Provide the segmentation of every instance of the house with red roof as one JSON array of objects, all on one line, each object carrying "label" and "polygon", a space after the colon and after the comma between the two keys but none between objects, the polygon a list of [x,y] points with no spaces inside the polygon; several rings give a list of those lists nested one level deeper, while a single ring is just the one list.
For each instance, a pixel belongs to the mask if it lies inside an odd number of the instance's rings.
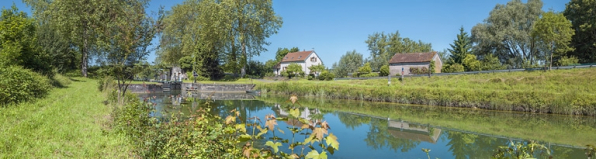
[{"label": "house with red roof", "polygon": [[435,73],[440,73],[442,66],[442,62],[437,53],[435,52],[428,52],[424,53],[398,53],[393,56],[389,62],[390,76],[394,76],[398,74],[401,75],[403,70],[403,75],[411,75],[410,68],[418,68],[420,69],[424,67],[424,68],[428,69],[430,67],[430,63],[432,60],[435,64]]},{"label": "house with red roof", "polygon": [[276,65],[273,69],[273,70],[276,75],[280,75],[280,72],[286,70],[288,65],[293,64],[291,63],[296,63],[302,66],[302,70],[303,70],[305,74],[310,74],[311,72],[309,68],[310,67],[314,65],[321,65],[322,63],[321,59],[319,57],[314,50],[309,50],[311,51],[304,51],[289,53],[285,55],[281,62]]}]

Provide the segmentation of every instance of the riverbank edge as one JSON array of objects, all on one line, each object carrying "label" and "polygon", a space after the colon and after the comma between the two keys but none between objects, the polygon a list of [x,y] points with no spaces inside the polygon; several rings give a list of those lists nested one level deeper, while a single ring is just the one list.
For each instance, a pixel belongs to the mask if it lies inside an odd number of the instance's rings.
[{"label": "riverbank edge", "polygon": [[436,88],[422,87],[409,87],[389,86],[385,85],[381,86],[335,84],[331,82],[324,82],[301,83],[291,82],[265,83],[256,84],[256,89],[261,90],[263,94],[268,93],[280,95],[290,95],[322,97],[332,99],[340,99],[357,100],[406,104],[413,104],[452,107],[461,107],[479,109],[541,113],[561,114],[570,115],[583,115],[592,116],[596,115],[596,98],[594,95],[585,93],[557,93],[536,91],[532,90],[516,91],[485,90],[481,89]]}]

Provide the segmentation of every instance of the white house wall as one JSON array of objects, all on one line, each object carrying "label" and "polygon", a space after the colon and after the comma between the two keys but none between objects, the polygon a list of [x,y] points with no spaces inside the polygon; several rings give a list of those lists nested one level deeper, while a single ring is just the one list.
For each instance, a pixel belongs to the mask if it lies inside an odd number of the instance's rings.
[{"label": "white house wall", "polygon": [[[308,68],[314,65],[320,65],[322,64],[321,60],[317,55],[316,53],[311,53],[306,59],[305,61],[300,61],[286,62],[282,62],[280,65],[280,69],[278,73],[276,70],[277,69],[274,69],[274,73],[276,73],[276,75],[280,75],[280,72],[284,70],[284,68],[288,67],[289,64],[295,63],[299,64],[306,75],[309,74],[310,74],[310,69]],[[310,58],[314,57],[317,59],[316,62],[312,62],[311,63]]]}]

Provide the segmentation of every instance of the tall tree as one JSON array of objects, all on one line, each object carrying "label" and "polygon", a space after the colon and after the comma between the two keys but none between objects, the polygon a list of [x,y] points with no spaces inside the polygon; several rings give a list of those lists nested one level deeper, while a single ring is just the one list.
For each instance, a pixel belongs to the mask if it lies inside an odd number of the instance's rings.
[{"label": "tall tree", "polygon": [[564,15],[560,13],[555,13],[552,11],[544,13],[542,17],[538,20],[536,22],[533,29],[532,34],[538,40],[544,44],[541,46],[546,46],[550,53],[549,69],[551,69],[553,61],[553,56],[562,56],[569,51],[573,51],[575,49],[569,46],[571,39],[575,32],[571,27],[573,26],[570,21],[566,19]]},{"label": "tall tree", "polygon": [[276,34],[278,29],[281,27],[282,23],[281,17],[277,16],[274,11],[272,5],[272,0],[230,0],[222,2],[229,3],[230,7],[229,11],[232,16],[231,20],[232,28],[230,32],[233,38],[231,47],[236,47],[235,42],[240,43],[240,55],[238,63],[241,68],[241,76],[244,76],[247,62],[250,57],[259,55],[263,51],[267,50],[263,45],[270,45],[265,39],[271,35]]},{"label": "tall tree", "polygon": [[[187,0],[181,4],[174,6],[165,19],[165,28],[160,41],[162,48],[158,51],[160,61],[176,64],[181,57],[186,56],[191,56],[195,61],[195,70],[199,72],[213,71],[220,72],[219,60],[224,60],[226,66],[231,70],[238,70],[242,73],[248,61],[252,56],[259,55],[259,53],[266,50],[263,46],[270,44],[264,40],[271,35],[276,33],[282,23],[281,18],[276,15],[272,8],[272,0],[243,0],[239,1],[231,0]],[[218,74],[212,72],[208,74]]]},{"label": "tall tree", "polygon": [[48,76],[52,76],[53,75],[51,66],[49,62],[50,60],[48,55],[38,51],[36,35],[36,27],[34,19],[28,17],[26,13],[22,11],[19,11],[14,4],[10,9],[2,9],[0,17],[0,67],[12,65],[19,65],[25,68],[34,70]]},{"label": "tall tree", "polygon": [[523,67],[524,62],[532,64],[538,61],[538,50],[535,41],[530,34],[534,23],[543,11],[541,9],[543,5],[542,0],[528,0],[525,4],[520,1],[522,0],[512,0],[505,4],[497,4],[494,9],[490,12],[489,17],[482,23],[478,24],[472,28],[472,40],[475,44],[474,51],[477,56],[482,56],[486,54],[492,54],[497,56],[501,61],[505,61],[515,67]]},{"label": "tall tree", "polygon": [[453,44],[450,44],[451,48],[452,49],[448,49],[451,54],[450,56],[450,60],[445,62],[452,63],[456,63],[461,64],[463,63],[463,59],[465,59],[468,54],[471,54],[472,44],[470,36],[464,30],[463,25],[460,29],[460,33],[457,35],[457,39],[456,40],[455,39]]},{"label": "tall tree", "polygon": [[104,5],[108,5],[105,14],[105,18],[109,19],[97,31],[103,34],[99,39],[98,49],[101,53],[100,55],[111,68],[117,80],[119,89],[118,98],[121,103],[121,98],[125,94],[133,76],[141,72],[143,69],[142,61],[147,57],[150,51],[153,51],[149,47],[153,38],[160,29],[160,24],[161,18],[155,20],[145,13],[148,6],[148,0],[106,0]]},{"label": "tall tree", "polygon": [[334,63],[332,69],[333,69],[333,73],[338,77],[343,77],[347,76],[348,73],[355,73],[358,69],[358,68],[362,66],[364,61],[363,56],[363,55],[353,50],[354,51],[349,51],[344,55],[342,55],[338,64]]},{"label": "tall tree", "polygon": [[580,62],[585,63],[592,62],[596,62],[596,10],[593,8],[596,8],[596,0],[572,0],[566,5],[566,9],[563,13],[566,17],[572,24],[572,28],[575,30],[575,34],[572,38],[571,45],[576,49],[569,54],[579,58]]},{"label": "tall tree", "polygon": [[61,25],[57,28],[62,36],[69,38],[76,49],[81,55],[80,65],[81,67],[81,72],[84,77],[87,77],[87,70],[89,59],[93,50],[97,50],[96,45],[97,39],[103,37],[102,33],[97,31],[111,19],[106,17],[106,11],[112,9],[108,7],[111,1],[103,0],[57,0],[53,1],[37,0],[23,0],[27,5],[31,6],[34,11],[33,12],[38,17],[44,18],[52,23],[59,24]]},{"label": "tall tree", "polygon": [[371,63],[371,68],[374,70],[379,70],[382,65],[387,65],[392,56],[398,53],[406,53],[427,52],[431,51],[432,47],[430,43],[425,43],[421,41],[415,41],[408,38],[402,38],[397,30],[395,33],[391,33],[387,34],[378,32],[371,34],[365,42],[367,45],[370,52],[370,57],[366,60]]}]

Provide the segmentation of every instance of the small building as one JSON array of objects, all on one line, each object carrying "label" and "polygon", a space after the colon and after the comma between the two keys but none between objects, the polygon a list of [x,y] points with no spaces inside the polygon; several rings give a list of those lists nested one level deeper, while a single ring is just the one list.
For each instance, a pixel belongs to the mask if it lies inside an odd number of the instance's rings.
[{"label": "small building", "polygon": [[293,64],[291,63],[296,63],[302,66],[302,71],[306,74],[310,74],[311,72],[309,68],[310,67],[314,65],[321,65],[322,63],[321,59],[319,57],[314,50],[310,50],[312,51],[305,51],[289,53],[283,58],[281,62],[274,66],[273,70],[276,75],[280,75],[280,72],[286,70],[288,65]]},{"label": "small building", "polygon": [[430,62],[434,60],[435,64],[434,73],[441,73],[442,64],[441,60],[436,52],[428,52],[426,53],[398,53],[393,56],[389,62],[390,76],[401,75],[403,70],[403,75],[410,75],[410,68],[417,68],[422,69],[423,67],[427,69],[430,67]]}]

